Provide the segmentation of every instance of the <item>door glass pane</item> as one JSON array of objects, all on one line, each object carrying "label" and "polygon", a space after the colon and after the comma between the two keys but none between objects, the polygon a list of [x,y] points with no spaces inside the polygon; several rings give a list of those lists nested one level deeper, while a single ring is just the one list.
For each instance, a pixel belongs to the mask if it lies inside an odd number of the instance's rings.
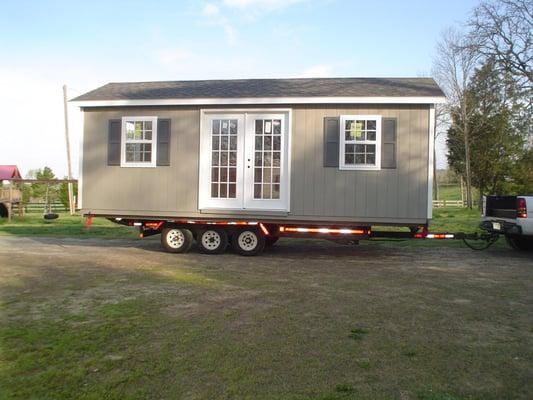
[{"label": "door glass pane", "polygon": [[273,168],[272,173],[272,181],[275,183],[280,183],[280,169],[278,168]]},{"label": "door glass pane", "polygon": [[219,150],[220,141],[218,136],[213,136],[212,139],[212,150]]},{"label": "door glass pane", "polygon": [[262,178],[262,169],[260,168],[255,168],[254,175],[254,182],[256,183],[260,183]]},{"label": "door glass pane", "polygon": [[221,166],[227,166],[228,164],[228,153],[226,152],[221,152],[220,163]]},{"label": "door glass pane", "polygon": [[228,177],[227,168],[221,168],[220,175],[220,181],[222,182],[226,182],[228,181]]},{"label": "door glass pane", "polygon": [[263,171],[263,182],[266,183],[271,183],[272,169],[270,168],[264,168]]},{"label": "door glass pane", "polygon": [[267,150],[271,150],[272,146],[272,137],[270,136],[265,136],[264,139],[264,149]]},{"label": "door glass pane", "polygon": [[271,185],[269,184],[264,184],[263,187],[263,193],[262,198],[265,199],[270,199],[271,197]]},{"label": "door glass pane", "polygon": [[227,198],[227,184],[225,183],[221,183],[219,184],[220,196],[218,197],[223,198]]},{"label": "door glass pane", "polygon": [[263,141],[261,136],[256,136],[255,141],[255,150],[262,150],[263,146]]},{"label": "door glass pane", "polygon": [[272,198],[275,199],[279,199],[280,197],[280,186],[279,184],[276,184],[272,185]]},{"label": "door glass pane", "polygon": [[281,137],[279,136],[274,136],[273,141],[273,150],[278,150],[278,152],[281,148]]},{"label": "door glass pane", "polygon": [[229,121],[227,120],[222,120],[221,123],[221,134],[223,135],[227,135],[229,130]]},{"label": "door glass pane", "polygon": [[229,171],[229,181],[235,183],[236,181],[236,168],[230,168]]},{"label": "door glass pane", "polygon": [[280,152],[273,152],[273,156],[272,165],[275,167],[280,167]]},{"label": "door glass pane", "polygon": [[259,184],[254,184],[254,198],[256,199],[260,199],[261,197],[261,185]]},{"label": "door glass pane", "polygon": [[222,150],[228,150],[228,136],[222,136],[220,141],[221,149]]},{"label": "door glass pane", "polygon": [[212,166],[218,166],[219,164],[219,152],[217,151],[213,151],[212,154]]},{"label": "door glass pane", "polygon": [[229,184],[229,188],[228,197],[231,198],[236,198],[236,184]]},{"label": "door glass pane", "polygon": [[229,163],[230,166],[236,166],[237,164],[237,152],[234,151],[229,153],[230,158]]}]

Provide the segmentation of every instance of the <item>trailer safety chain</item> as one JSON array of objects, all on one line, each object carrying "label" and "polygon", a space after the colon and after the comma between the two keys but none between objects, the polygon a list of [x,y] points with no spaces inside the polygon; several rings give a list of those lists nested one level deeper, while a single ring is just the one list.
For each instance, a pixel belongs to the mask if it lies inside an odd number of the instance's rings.
[{"label": "trailer safety chain", "polygon": [[[470,248],[470,249],[479,251],[487,249],[494,244],[498,240],[500,235],[496,233],[497,234],[491,233],[493,234],[483,234],[478,236],[476,233],[476,237],[464,238],[462,239],[465,245]],[[476,246],[471,243],[468,242],[469,239],[475,240],[476,241],[483,240],[486,242],[480,246]]]}]

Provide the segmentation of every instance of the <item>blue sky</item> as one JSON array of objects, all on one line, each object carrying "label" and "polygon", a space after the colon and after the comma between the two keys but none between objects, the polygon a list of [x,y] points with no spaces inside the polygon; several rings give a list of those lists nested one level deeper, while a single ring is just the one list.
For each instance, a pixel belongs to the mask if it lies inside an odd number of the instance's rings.
[{"label": "blue sky", "polygon": [[[210,0],[206,1],[13,1],[0,3],[0,112],[6,116],[27,120],[26,126],[15,125],[15,132],[0,149],[0,164],[15,163],[26,173],[28,169],[50,165],[60,176],[65,173],[61,86],[67,83],[71,97],[111,81],[135,81],[228,78],[341,76],[410,76],[429,75],[436,40],[444,29],[465,20],[477,1],[458,0],[438,2],[417,1]],[[73,156],[77,158],[77,140],[80,130],[80,113],[72,105],[70,109],[73,141]],[[440,145],[439,164],[443,163],[443,149]]]}]

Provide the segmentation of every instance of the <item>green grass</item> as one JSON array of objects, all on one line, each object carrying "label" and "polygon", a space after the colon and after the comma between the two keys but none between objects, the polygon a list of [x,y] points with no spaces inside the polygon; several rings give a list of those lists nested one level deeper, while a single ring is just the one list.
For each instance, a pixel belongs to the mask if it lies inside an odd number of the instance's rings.
[{"label": "green grass", "polygon": [[439,200],[461,200],[461,197],[460,186],[456,185],[445,186],[443,185],[444,186],[439,186]]},{"label": "green grass", "polygon": [[103,218],[94,218],[92,226],[88,227],[85,226],[85,219],[78,215],[71,216],[67,213],[60,213],[58,219],[54,220],[45,220],[41,214],[27,214],[23,217],[13,217],[10,223],[7,218],[0,218],[0,235],[40,236],[65,237],[90,237],[113,238],[133,238],[138,235],[136,229],[123,226],[113,223]]},{"label": "green grass", "polygon": [[439,208],[433,209],[433,218],[430,223],[429,230],[437,232],[473,232],[478,231],[478,227],[481,221],[481,212],[477,209],[473,209],[454,207],[449,207],[447,208]]},{"label": "green grass", "polygon": [[[62,213],[57,220],[44,220],[40,214],[28,214],[23,217],[14,217],[11,222],[4,218],[0,219],[0,235],[5,235],[71,237],[92,237],[115,238],[137,238],[137,229],[116,224],[102,218],[94,218],[91,227],[85,227],[85,219],[78,215],[71,216],[67,213]],[[472,232],[476,231],[481,218],[479,210],[475,209],[471,210],[464,208],[449,207],[451,208],[438,208],[433,210],[433,219],[430,225],[430,230],[444,232]]]},{"label": "green grass", "polygon": [[531,380],[533,349],[531,298],[533,273],[528,260],[509,256],[479,259],[478,254],[468,259],[468,252],[421,252],[414,248],[402,253],[392,249],[349,249],[328,243],[321,252],[306,244],[295,255],[281,247],[256,260],[229,254],[214,257],[198,254],[176,255],[129,247],[42,244],[36,237],[31,244],[0,248],[0,399],[221,399],[358,400],[362,399],[475,400],[527,399],[533,388]]},{"label": "green grass", "polygon": [[[439,186],[439,200],[462,200],[461,194],[461,190],[460,185],[443,185],[445,184]],[[474,200],[477,200],[479,196],[478,190],[476,188],[472,188],[472,195]]]}]

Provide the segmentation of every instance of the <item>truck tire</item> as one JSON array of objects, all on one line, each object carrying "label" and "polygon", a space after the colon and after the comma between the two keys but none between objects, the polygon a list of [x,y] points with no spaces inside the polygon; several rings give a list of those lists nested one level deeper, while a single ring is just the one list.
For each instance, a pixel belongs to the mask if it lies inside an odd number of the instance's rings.
[{"label": "truck tire", "polygon": [[193,236],[191,231],[187,229],[178,228],[172,227],[167,227],[162,230],[161,235],[161,244],[165,251],[173,253],[184,253],[188,251],[191,247],[193,243]]},{"label": "truck tire", "polygon": [[506,236],[506,239],[508,243],[513,249],[523,251],[533,251],[533,237],[515,236]]},{"label": "truck tire", "polygon": [[201,251],[206,254],[219,254],[223,253],[226,249],[228,244],[228,236],[225,230],[216,228],[213,229],[209,228],[207,229],[203,229],[197,232],[196,239],[198,245]]},{"label": "truck tire", "polygon": [[259,230],[247,228],[240,231],[235,232],[232,238],[232,246],[237,253],[244,256],[254,256],[260,254],[264,249],[266,244],[265,237],[257,231]]}]

